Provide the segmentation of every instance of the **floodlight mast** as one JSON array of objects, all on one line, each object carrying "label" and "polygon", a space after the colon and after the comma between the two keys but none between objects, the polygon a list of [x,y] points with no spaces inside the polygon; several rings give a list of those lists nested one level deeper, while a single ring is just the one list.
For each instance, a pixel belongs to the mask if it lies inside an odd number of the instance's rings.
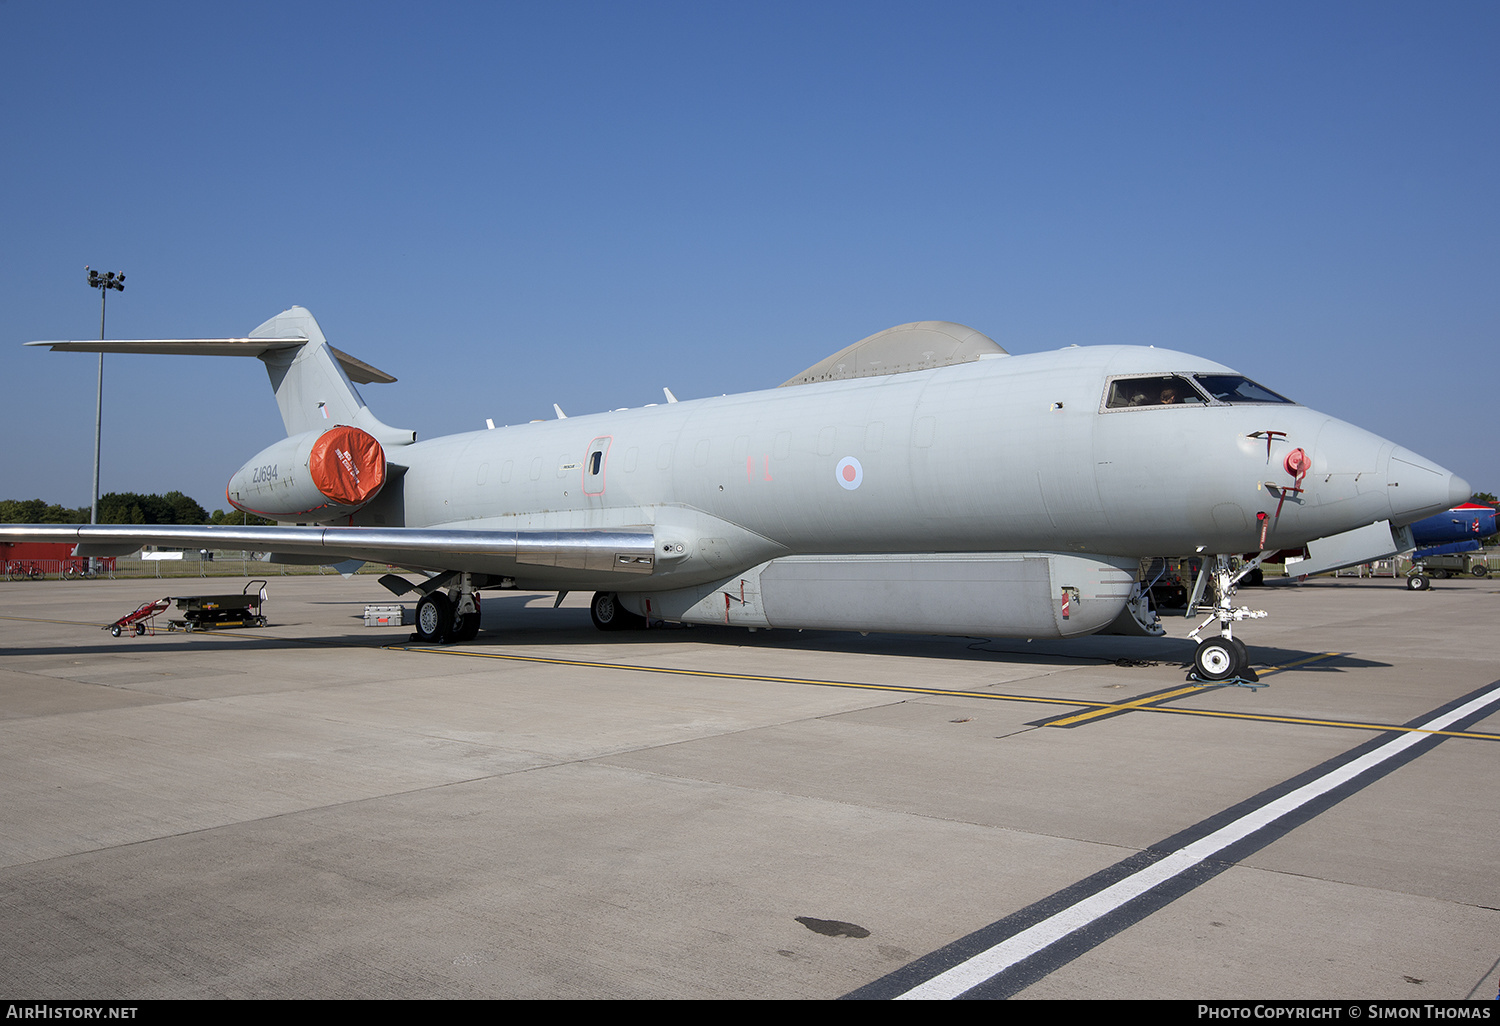
[{"label": "floodlight mast", "polygon": [[[98,361],[98,373],[96,403],[96,432],[94,452],[90,524],[97,524],[100,472],[100,459],[102,428],[102,409],[103,355],[101,351]],[[111,289],[123,291],[125,277],[124,273],[109,272],[101,274],[86,265],[88,285],[100,289],[101,303],[101,315],[100,338],[102,342],[105,338],[105,313],[107,294]]]}]

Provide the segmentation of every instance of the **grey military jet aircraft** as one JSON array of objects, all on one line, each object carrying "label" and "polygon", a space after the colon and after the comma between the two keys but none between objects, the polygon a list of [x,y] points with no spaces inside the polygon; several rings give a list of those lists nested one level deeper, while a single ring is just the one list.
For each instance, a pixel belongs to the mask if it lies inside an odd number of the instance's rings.
[{"label": "grey military jet aircraft", "polygon": [[[593,590],[593,623],[605,630],[644,626],[651,621],[1058,639],[1099,632],[1160,633],[1137,580],[1140,557],[1191,552],[1213,557],[1216,598],[1194,661],[1201,678],[1224,681],[1245,671],[1250,659],[1232,625],[1260,613],[1232,605],[1239,579],[1270,552],[1309,545],[1308,573],[1369,561],[1411,547],[1407,525],[1469,497],[1466,481],[1394,443],[1291,401],[1220,364],[1157,348],[1109,346],[1012,356],[980,332],[944,321],[901,325],[851,345],[774,389],[611,412],[426,439],[378,421],[354,385],[395,379],[330,346],[310,312],[295,306],[239,339],[33,342],[60,350],[254,356],[266,365],[288,435],[248,461],[227,483],[232,505],[281,522],[275,527],[4,526],[0,538],[76,542],[82,555],[123,554],[146,543],[269,551],[278,562],[385,562],[422,575],[415,585],[392,574],[383,579],[392,590],[418,592],[417,632],[426,641],[469,640],[479,629],[479,592],[488,589]],[[1261,552],[1236,574],[1228,555]]]}]

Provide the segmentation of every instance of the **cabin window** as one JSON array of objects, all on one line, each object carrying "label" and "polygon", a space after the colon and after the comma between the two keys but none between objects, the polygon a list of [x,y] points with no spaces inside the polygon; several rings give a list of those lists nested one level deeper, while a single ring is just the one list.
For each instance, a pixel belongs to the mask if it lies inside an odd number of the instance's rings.
[{"label": "cabin window", "polygon": [[773,442],[773,458],[778,461],[786,460],[790,456],[791,442],[791,434],[788,430],[777,433]]},{"label": "cabin window", "polygon": [[1139,408],[1178,405],[1204,405],[1208,400],[1184,377],[1177,375],[1158,375],[1156,376],[1118,379],[1110,383],[1106,404],[1106,409]]},{"label": "cabin window", "polygon": [[1197,383],[1218,401],[1232,404],[1265,403],[1291,404],[1292,401],[1240,375],[1221,374],[1217,375],[1205,374],[1192,375]]}]

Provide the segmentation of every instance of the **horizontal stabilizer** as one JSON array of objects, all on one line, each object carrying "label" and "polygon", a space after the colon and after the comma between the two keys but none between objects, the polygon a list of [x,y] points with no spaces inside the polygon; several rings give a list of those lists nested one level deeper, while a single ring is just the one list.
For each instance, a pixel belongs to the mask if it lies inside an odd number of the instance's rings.
[{"label": "horizontal stabilizer", "polygon": [[[36,341],[25,344],[29,346],[49,346],[54,351],[172,355],[259,357],[276,351],[297,349],[309,341],[307,337],[282,338],[213,338],[193,339]],[[350,379],[359,384],[396,382],[395,377],[330,345],[329,349]]]}]

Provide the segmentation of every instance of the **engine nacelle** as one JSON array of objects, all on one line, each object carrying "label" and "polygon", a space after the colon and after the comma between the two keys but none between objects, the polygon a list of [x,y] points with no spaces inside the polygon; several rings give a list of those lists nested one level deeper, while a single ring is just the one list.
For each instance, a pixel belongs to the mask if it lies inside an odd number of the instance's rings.
[{"label": "engine nacelle", "polygon": [[322,432],[310,432],[286,438],[262,451],[233,475],[226,489],[227,500],[236,508],[281,521],[326,521],[351,514],[376,497],[386,480],[386,459],[381,445],[373,436],[355,427],[341,425]]}]

